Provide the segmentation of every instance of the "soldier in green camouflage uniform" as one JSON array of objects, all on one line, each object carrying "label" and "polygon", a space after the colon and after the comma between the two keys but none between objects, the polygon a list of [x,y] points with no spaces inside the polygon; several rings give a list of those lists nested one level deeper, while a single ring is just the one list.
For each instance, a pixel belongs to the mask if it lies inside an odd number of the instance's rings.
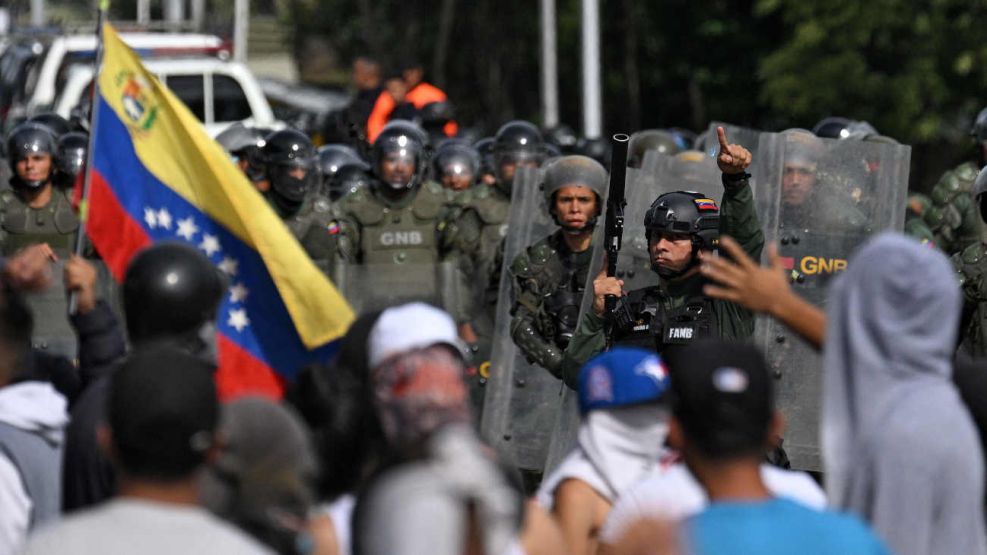
[{"label": "soldier in green camouflage uniform", "polygon": [[976,143],[978,163],[967,161],[944,173],[930,193],[932,204],[924,215],[925,221],[936,236],[936,244],[947,254],[959,253],[971,245],[978,244],[983,237],[984,223],[978,214],[978,209],[971,194],[975,179],[987,156],[987,107],[978,114],[971,130],[971,135]]},{"label": "soldier in green camouflage uniform", "polygon": [[340,230],[335,213],[328,198],[319,193],[318,160],[314,146],[307,136],[297,130],[286,129],[272,133],[266,137],[260,153],[265,178],[270,186],[263,194],[277,214],[282,218],[291,232],[299,241],[307,253],[324,271],[328,272],[336,254],[338,234]]},{"label": "soldier in green camouflage uniform", "polygon": [[[960,332],[960,350],[975,357],[987,356],[987,243],[978,241],[952,256],[951,260],[957,271],[964,299]],[[987,221],[987,170],[980,170],[971,191],[972,197],[976,204],[978,217],[982,221]]]},{"label": "soldier in green camouflage uniform", "polygon": [[361,188],[341,198],[337,206],[341,228],[338,254],[349,270],[344,282],[344,293],[366,297],[350,299],[365,308],[402,300],[432,298],[450,285],[436,281],[436,273],[440,267],[439,238],[450,198],[448,191],[434,181],[424,181],[422,177],[426,163],[424,135],[418,127],[406,121],[396,120],[387,124],[373,145],[371,165],[376,177],[369,188]]},{"label": "soldier in green camouflage uniform", "polygon": [[533,124],[522,121],[512,121],[502,126],[495,137],[493,148],[493,159],[497,182],[493,187],[480,185],[472,189],[461,211],[443,231],[442,248],[445,256],[456,263],[464,296],[460,309],[454,312],[462,337],[480,351],[480,357],[485,360],[489,353],[489,342],[493,332],[493,321],[501,269],[499,250],[506,235],[514,177],[517,167],[539,165],[544,155],[544,145],[540,132]]},{"label": "soldier in green camouflage uniform", "polygon": [[511,336],[528,360],[544,368],[560,379],[562,355],[575,330],[592,257],[591,242],[594,228],[600,215],[606,182],[606,171],[599,163],[585,156],[572,155],[560,158],[547,166],[543,183],[543,190],[547,207],[559,230],[530,246],[511,263],[510,272],[514,304],[512,309]]},{"label": "soldier in green camouflage uniform", "polygon": [[914,238],[924,244],[936,246],[936,237],[925,221],[924,215],[931,206],[931,199],[926,195],[919,193],[913,193],[909,195],[905,218],[904,231],[905,234]]},{"label": "soldier in green camouflage uniform", "polygon": [[623,294],[623,282],[613,277],[600,276],[594,282],[595,301],[593,309],[585,314],[563,357],[563,377],[568,386],[575,388],[579,370],[585,362],[607,347],[603,302],[605,295],[621,296],[617,313],[629,315],[614,324],[614,343],[643,345],[658,351],[708,336],[741,339],[751,337],[755,319],[751,312],[735,304],[706,297],[702,291],[706,281],[699,273],[700,252],[713,247],[721,233],[735,238],[752,258],[759,260],[764,239],[746,169],[751,163],[751,153],[739,145],[728,144],[721,130],[719,164],[725,194],[720,208],[698,193],[674,192],[658,196],[645,217],[653,270],[658,274],[658,285]]}]

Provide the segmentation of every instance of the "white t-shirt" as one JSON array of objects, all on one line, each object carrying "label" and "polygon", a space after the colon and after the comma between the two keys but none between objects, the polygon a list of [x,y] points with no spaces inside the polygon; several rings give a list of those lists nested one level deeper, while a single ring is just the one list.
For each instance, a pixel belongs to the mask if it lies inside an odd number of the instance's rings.
[{"label": "white t-shirt", "polygon": [[131,498],[117,498],[97,507],[68,516],[60,522],[42,529],[30,537],[24,553],[28,555],[61,555],[67,553],[78,555],[130,555],[136,553],[147,555],[185,554],[190,555],[238,554],[249,555],[272,554],[270,550],[233,526],[219,519],[200,507],[153,502]]},{"label": "white t-shirt", "polygon": [[[683,463],[679,463],[655,471],[624,492],[614,505],[600,533],[601,543],[615,544],[632,524],[644,518],[658,518],[676,521],[699,513],[707,506],[708,500],[705,492]],[[761,466],[761,476],[768,490],[778,497],[783,497],[814,509],[824,509],[826,505],[825,494],[812,478],[803,472],[788,471],[766,464]]]},{"label": "white t-shirt", "polygon": [[351,535],[352,521],[356,500],[355,494],[345,494],[340,496],[332,502],[323,506],[325,512],[329,517],[333,524],[337,541],[338,554],[342,555],[351,555]]}]

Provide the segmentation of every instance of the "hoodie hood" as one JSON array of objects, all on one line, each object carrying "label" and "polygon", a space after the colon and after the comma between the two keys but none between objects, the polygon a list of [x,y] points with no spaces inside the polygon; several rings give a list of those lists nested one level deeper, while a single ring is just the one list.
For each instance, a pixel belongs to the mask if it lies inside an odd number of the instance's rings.
[{"label": "hoodie hood", "polygon": [[50,383],[33,381],[12,384],[0,388],[0,421],[19,429],[39,435],[55,445],[61,444],[63,440],[63,432],[69,420],[66,399],[54,389]]},{"label": "hoodie hood", "polygon": [[[854,486],[854,468],[869,444],[869,438],[880,431],[892,412],[901,410],[903,404],[921,402],[914,411],[922,411],[926,405],[945,407],[958,404],[959,400],[950,379],[961,304],[961,294],[951,264],[938,250],[927,248],[899,234],[885,233],[866,243],[850,260],[847,271],[834,282],[829,294],[828,323],[824,354],[824,393],[821,436],[830,499],[838,506]],[[889,456],[910,457],[915,453],[898,453]]]}]

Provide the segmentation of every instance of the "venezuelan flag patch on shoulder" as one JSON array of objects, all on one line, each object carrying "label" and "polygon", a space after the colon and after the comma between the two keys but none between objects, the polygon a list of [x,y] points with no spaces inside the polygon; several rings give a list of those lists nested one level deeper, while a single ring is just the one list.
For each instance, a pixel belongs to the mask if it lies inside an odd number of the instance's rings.
[{"label": "venezuelan flag patch on shoulder", "polygon": [[330,235],[335,235],[339,233],[341,228],[338,222],[332,220],[327,226],[327,230]]},{"label": "venezuelan flag patch on shoulder", "polygon": [[713,199],[705,198],[695,199],[695,203],[698,210],[718,210],[716,203]]}]

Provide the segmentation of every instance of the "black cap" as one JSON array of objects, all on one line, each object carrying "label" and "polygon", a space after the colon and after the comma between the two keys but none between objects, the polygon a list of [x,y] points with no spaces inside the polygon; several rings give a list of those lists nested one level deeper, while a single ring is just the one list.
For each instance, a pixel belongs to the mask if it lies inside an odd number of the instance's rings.
[{"label": "black cap", "polygon": [[764,357],[760,350],[748,344],[721,340],[703,340],[675,351],[665,358],[670,371],[673,413],[685,432],[686,440],[706,456],[722,458],[761,452],[766,446],[770,423],[774,411],[773,388]]},{"label": "black cap", "polygon": [[204,463],[218,423],[219,403],[211,365],[174,347],[154,346],[136,350],[113,375],[108,410],[108,418],[113,438],[114,452],[123,470],[134,477],[171,480],[187,477]]}]

